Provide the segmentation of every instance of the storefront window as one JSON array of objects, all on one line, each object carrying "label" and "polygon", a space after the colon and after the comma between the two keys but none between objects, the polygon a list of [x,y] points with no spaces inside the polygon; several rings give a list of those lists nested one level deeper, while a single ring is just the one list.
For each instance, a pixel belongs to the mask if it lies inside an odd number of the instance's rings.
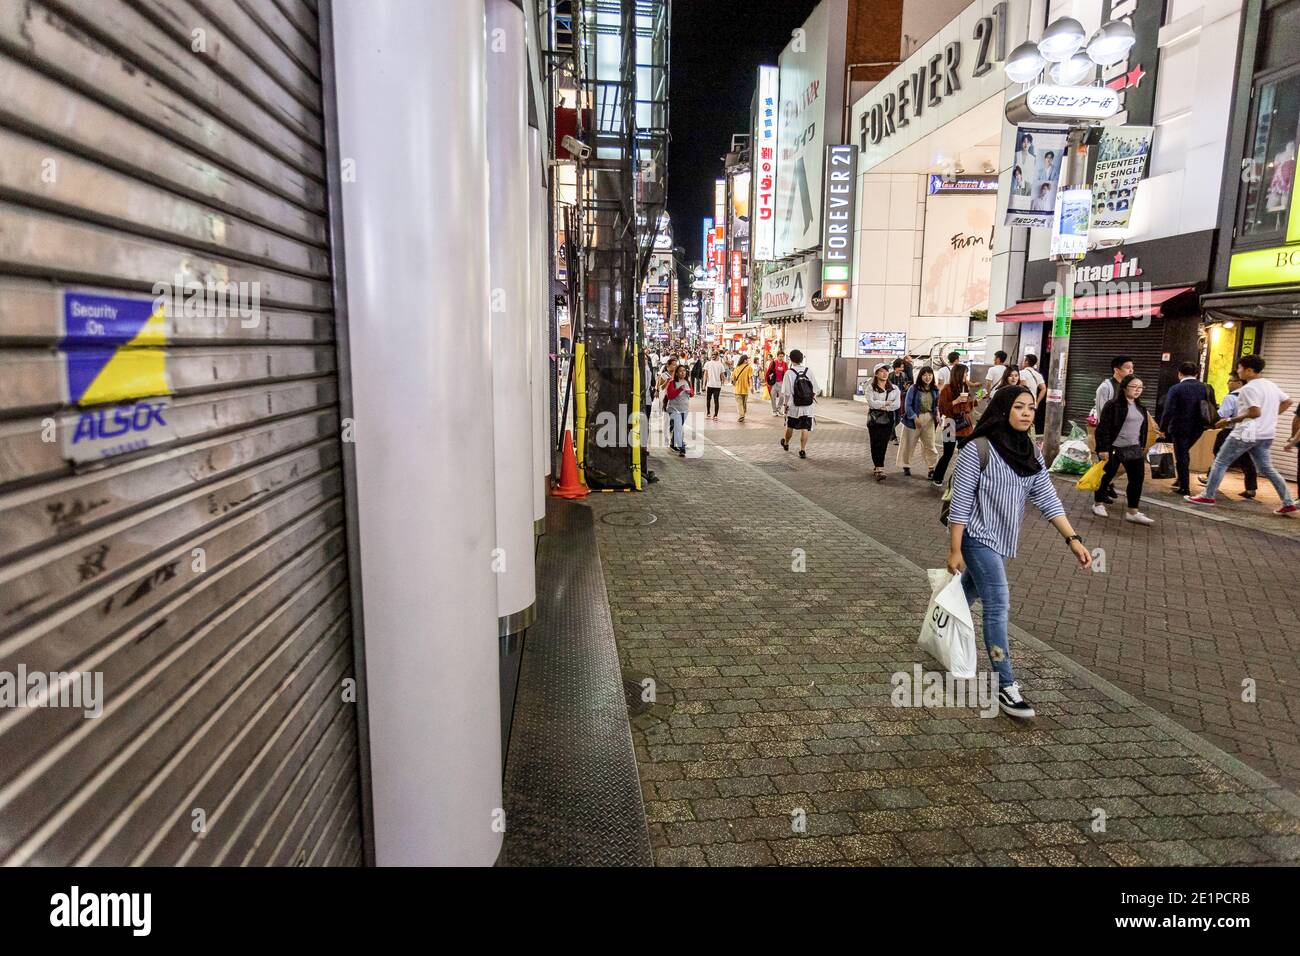
[{"label": "storefront window", "polygon": [[1300,127],[1300,71],[1286,77],[1260,84],[1256,89],[1254,121],[1250,145],[1253,167],[1247,166],[1239,239],[1244,240],[1277,238],[1285,234],[1295,175],[1298,131]]},{"label": "storefront window", "polygon": [[1260,25],[1260,43],[1255,60],[1251,123],[1242,170],[1243,188],[1240,194],[1237,241],[1248,243],[1275,241],[1286,236],[1294,183],[1300,110],[1300,47],[1295,40],[1300,27],[1300,0],[1265,0]]}]

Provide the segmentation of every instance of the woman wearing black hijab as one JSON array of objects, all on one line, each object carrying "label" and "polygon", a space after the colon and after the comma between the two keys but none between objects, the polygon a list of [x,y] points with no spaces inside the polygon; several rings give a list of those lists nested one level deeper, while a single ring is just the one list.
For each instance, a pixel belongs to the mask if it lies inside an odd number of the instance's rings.
[{"label": "woman wearing black hijab", "polygon": [[1035,413],[1034,397],[1027,387],[1019,386],[997,389],[972,435],[963,440],[954,461],[948,522],[950,535],[947,566],[950,573],[962,572],[962,584],[968,603],[983,602],[984,641],[993,667],[999,678],[999,705],[1010,717],[1029,718],[1036,714],[1022,695],[1011,666],[1007,632],[1010,602],[1004,561],[1014,556],[1027,501],[1032,501],[1065,539],[1083,569],[1091,567],[1091,554],[1068,520],[1042,458],[1029,436]]}]

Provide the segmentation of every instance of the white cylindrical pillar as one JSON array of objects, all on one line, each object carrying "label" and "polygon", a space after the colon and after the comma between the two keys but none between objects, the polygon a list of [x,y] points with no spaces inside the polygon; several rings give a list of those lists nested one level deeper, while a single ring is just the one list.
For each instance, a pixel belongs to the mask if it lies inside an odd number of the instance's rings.
[{"label": "white cylindrical pillar", "polygon": [[357,485],[376,856],[380,865],[492,865],[500,852],[502,808],[496,578],[491,565],[496,539],[489,283],[484,0],[431,5],[423,0],[374,0],[332,4],[347,299],[350,322],[350,377],[354,394]]},{"label": "white cylindrical pillar", "polygon": [[533,396],[528,354],[530,291],[529,196],[527,94],[527,56],[522,8],[511,0],[487,0],[487,139],[490,180],[490,270],[492,289],[493,389],[496,483],[498,610],[500,635],[519,634],[531,624],[535,613]]},{"label": "white cylindrical pillar", "polygon": [[530,128],[530,192],[530,275],[533,303],[529,319],[532,347],[529,359],[533,382],[534,422],[533,426],[534,452],[533,501],[535,522],[544,524],[546,509],[546,477],[551,469],[550,452],[550,421],[547,399],[550,389],[549,353],[550,277],[554,270],[549,258],[547,235],[547,206],[545,137],[535,128]]}]

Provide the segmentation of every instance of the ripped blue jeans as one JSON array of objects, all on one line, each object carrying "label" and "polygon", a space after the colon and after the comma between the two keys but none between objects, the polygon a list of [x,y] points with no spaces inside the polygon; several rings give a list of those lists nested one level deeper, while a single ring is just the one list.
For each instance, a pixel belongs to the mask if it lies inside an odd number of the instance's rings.
[{"label": "ripped blue jeans", "polygon": [[962,538],[961,551],[966,567],[962,577],[962,585],[968,604],[973,605],[978,598],[983,604],[983,637],[992,667],[998,674],[1000,687],[1009,686],[1014,680],[1010,659],[1008,636],[1009,606],[1009,587],[1006,576],[1003,556],[965,533]]}]

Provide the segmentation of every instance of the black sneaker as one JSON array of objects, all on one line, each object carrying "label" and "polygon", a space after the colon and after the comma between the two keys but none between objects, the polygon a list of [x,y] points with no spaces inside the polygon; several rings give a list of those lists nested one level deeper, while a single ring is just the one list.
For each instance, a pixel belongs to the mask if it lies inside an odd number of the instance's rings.
[{"label": "black sneaker", "polygon": [[904,467],[903,469],[903,473],[906,477],[911,475],[910,467]]},{"label": "black sneaker", "polygon": [[799,456],[802,460],[807,458],[806,451],[802,449],[799,452]]},{"label": "black sneaker", "polygon": [[1013,683],[1000,689],[998,697],[999,706],[1004,713],[1011,717],[1022,719],[1035,718],[1035,712],[1031,705],[1021,696],[1020,689],[1018,682]]},{"label": "black sneaker", "polygon": [[789,451],[789,444],[784,438],[779,440],[780,445],[784,450]]}]

